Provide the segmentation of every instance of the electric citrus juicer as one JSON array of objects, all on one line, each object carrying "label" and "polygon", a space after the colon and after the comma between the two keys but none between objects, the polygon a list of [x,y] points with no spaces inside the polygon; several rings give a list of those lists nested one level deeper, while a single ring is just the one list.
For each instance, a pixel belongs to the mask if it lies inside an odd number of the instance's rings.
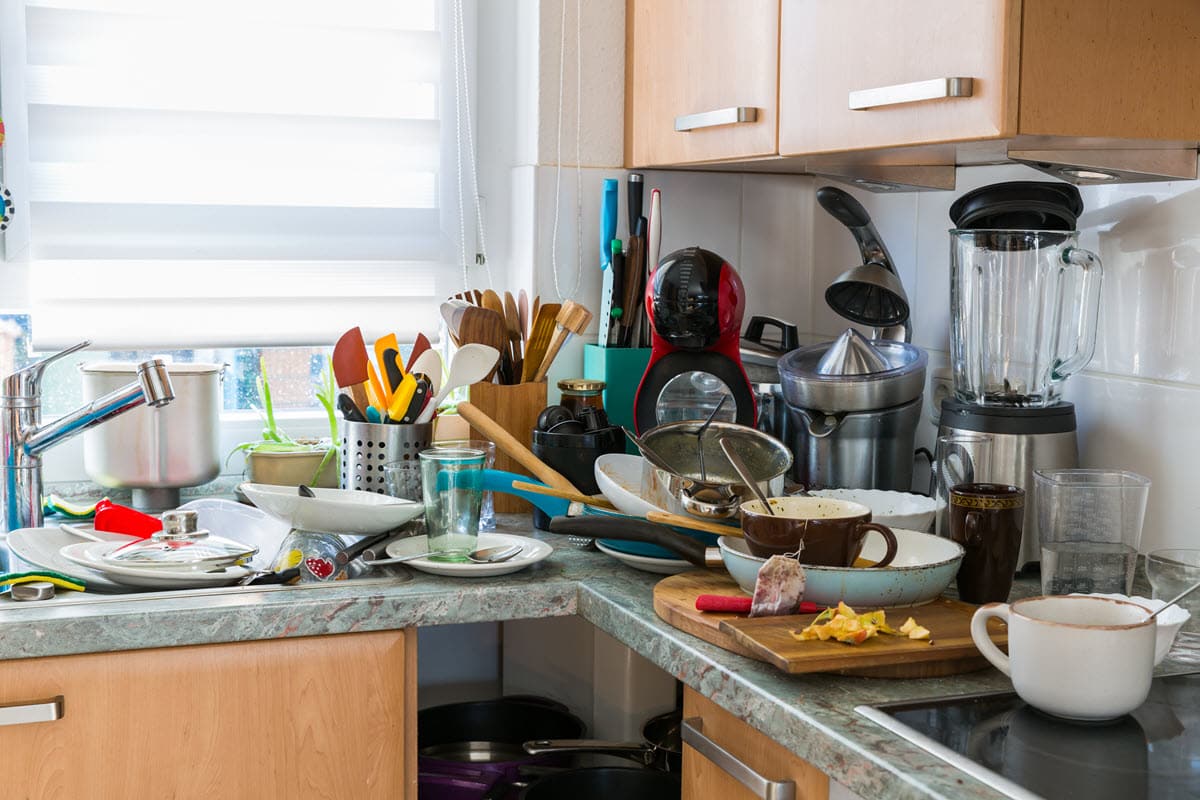
[{"label": "electric citrus juicer", "polygon": [[[1079,465],[1074,405],[1061,399],[1063,382],[1088,364],[1094,354],[1102,272],[1099,256],[1079,247],[1075,225],[1083,203],[1074,185],[1048,182],[1011,182],[982,187],[958,199],[949,211],[956,228],[951,231],[951,324],[950,343],[954,396],[942,402],[939,435],[970,431],[991,435],[990,463],[973,465],[976,479],[1016,485],[1032,493],[1034,469],[1070,468]],[[1027,499],[1019,565],[1040,560],[1035,502]]]}]

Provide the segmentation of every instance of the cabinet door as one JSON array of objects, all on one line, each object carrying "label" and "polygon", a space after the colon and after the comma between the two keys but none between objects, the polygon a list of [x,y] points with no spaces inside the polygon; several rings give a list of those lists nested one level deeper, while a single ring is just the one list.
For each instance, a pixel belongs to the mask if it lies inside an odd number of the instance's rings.
[{"label": "cabinet door", "polygon": [[[627,166],[653,166],[707,162],[775,155],[779,16],[779,0],[627,0],[626,157]],[[730,122],[738,109],[754,109],[755,121]],[[676,131],[677,119],[690,131]],[[694,116],[719,111],[721,115]]]},{"label": "cabinet door", "polygon": [[[1016,134],[1021,7],[1019,0],[893,0],[782,0],[780,61],[779,142],[781,155],[815,154],[878,147],[939,143],[1000,137]],[[950,87],[947,79],[971,78],[970,96],[943,96],[947,93],[966,91],[961,81]]]},{"label": "cabinet door", "polygon": [[752,800],[756,798],[779,797],[778,791],[784,787],[770,785],[792,782],[795,800],[828,800],[830,779],[815,767],[799,758],[691,689],[686,689],[684,696],[684,739],[682,777],[682,800]]},{"label": "cabinet door", "polygon": [[[0,762],[4,767],[3,797],[54,800],[148,798],[415,798],[415,638],[409,630],[163,649],[0,662],[0,724],[0,741]],[[60,696],[61,719],[20,723],[18,709]]]}]

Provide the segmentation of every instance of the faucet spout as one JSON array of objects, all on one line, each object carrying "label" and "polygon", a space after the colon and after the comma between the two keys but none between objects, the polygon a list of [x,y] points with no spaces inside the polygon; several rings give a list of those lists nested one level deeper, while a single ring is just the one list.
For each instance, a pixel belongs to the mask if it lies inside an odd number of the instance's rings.
[{"label": "faucet spout", "polygon": [[31,455],[39,455],[59,443],[71,438],[88,429],[144,404],[154,407],[164,406],[174,399],[173,388],[165,366],[160,359],[153,359],[140,364],[138,368],[138,380],[107,394],[64,416],[29,431],[24,438],[24,450]]},{"label": "faucet spout", "polygon": [[3,433],[0,449],[3,453],[3,479],[0,483],[0,494],[3,498],[4,530],[39,526],[43,523],[41,454],[52,447],[125,412],[144,404],[154,407],[164,406],[175,398],[168,370],[160,359],[151,359],[138,366],[138,380],[105,395],[72,412],[40,426],[40,388],[29,394],[5,393],[0,411]]}]

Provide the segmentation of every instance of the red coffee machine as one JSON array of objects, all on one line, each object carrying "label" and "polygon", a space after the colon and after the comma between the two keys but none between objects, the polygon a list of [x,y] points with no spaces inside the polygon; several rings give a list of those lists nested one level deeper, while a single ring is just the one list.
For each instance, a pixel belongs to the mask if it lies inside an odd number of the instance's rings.
[{"label": "red coffee machine", "polygon": [[695,246],[670,253],[662,259],[648,281],[645,300],[652,331],[652,353],[635,398],[635,423],[638,434],[659,425],[677,421],[707,418],[725,396],[730,395],[718,418],[749,426],[756,425],[756,401],[740,357],[739,337],[745,304],[744,286],[736,270],[719,255]]}]

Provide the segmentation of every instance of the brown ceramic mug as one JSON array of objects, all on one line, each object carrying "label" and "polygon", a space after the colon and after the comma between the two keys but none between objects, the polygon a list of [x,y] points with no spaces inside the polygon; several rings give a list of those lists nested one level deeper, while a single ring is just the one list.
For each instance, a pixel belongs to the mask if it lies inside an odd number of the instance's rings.
[{"label": "brown ceramic mug", "polygon": [[1004,484],[970,483],[952,486],[949,493],[949,537],[964,547],[965,552],[957,576],[959,598],[972,603],[1006,602],[1010,592],[1020,550],[1025,504],[1025,491],[1018,487]]},{"label": "brown ceramic mug", "polygon": [[859,555],[867,534],[873,530],[884,536],[887,548],[884,558],[874,566],[882,567],[891,563],[897,553],[897,539],[890,528],[871,521],[871,511],[867,506],[853,502],[829,498],[796,496],[769,498],[768,502],[775,515],[769,515],[757,499],[741,504],[741,525],[744,537],[752,554],[761,557],[797,553],[801,563],[819,566],[850,567]]}]

